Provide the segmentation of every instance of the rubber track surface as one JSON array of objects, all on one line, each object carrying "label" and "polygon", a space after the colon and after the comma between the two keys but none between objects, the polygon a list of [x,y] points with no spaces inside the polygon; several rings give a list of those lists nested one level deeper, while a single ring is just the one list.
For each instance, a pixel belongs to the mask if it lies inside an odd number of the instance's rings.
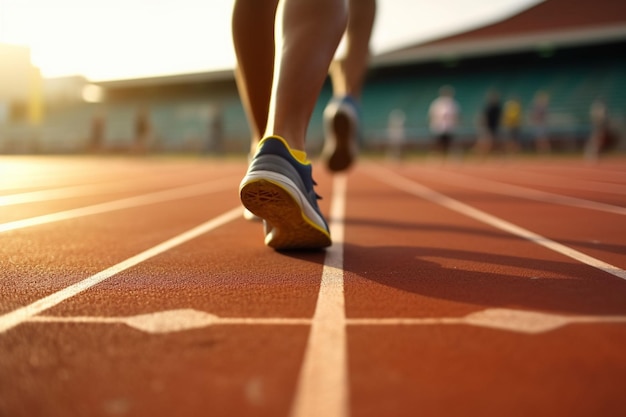
[{"label": "rubber track surface", "polygon": [[245,171],[245,159],[78,157],[4,157],[0,157],[0,416],[316,416],[334,417],[405,416],[625,416],[626,360],[626,158],[610,157],[593,166],[568,158],[520,159],[449,163],[418,159],[396,163],[363,159],[346,175],[330,175],[319,163],[314,170],[322,210],[329,220],[335,244],[323,252],[277,252],[263,245],[262,224],[243,219],[236,189]]}]

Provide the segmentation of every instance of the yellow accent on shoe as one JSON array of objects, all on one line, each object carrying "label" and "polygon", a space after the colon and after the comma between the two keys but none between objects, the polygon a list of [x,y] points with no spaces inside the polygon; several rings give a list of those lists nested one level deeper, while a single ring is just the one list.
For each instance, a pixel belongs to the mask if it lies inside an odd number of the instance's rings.
[{"label": "yellow accent on shoe", "polygon": [[309,165],[311,162],[307,159],[307,155],[305,151],[298,150],[292,149],[284,138],[280,136],[276,135],[272,135],[263,138],[258,144],[257,148],[260,148],[263,142],[268,139],[278,139],[283,143],[290,153],[296,160],[304,165]]},{"label": "yellow accent on shoe", "polygon": [[311,162],[307,160],[307,155],[305,151],[295,150],[289,149],[291,154],[293,155],[295,159],[297,159],[300,163],[305,164],[305,165],[310,163]]}]

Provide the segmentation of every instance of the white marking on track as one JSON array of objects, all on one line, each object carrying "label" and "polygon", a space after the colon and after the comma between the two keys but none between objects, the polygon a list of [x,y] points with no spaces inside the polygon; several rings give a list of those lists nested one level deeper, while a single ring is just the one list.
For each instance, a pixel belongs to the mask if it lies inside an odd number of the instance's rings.
[{"label": "white marking on track", "polygon": [[622,195],[626,195],[626,186],[621,184],[610,182],[606,182],[599,180],[585,180],[577,178],[573,181],[568,177],[532,172],[525,170],[521,178],[528,183],[533,182],[528,186],[535,184],[544,185],[554,185],[560,188],[564,188],[574,190],[590,191],[614,194]]},{"label": "white marking on track", "polygon": [[570,324],[583,323],[626,323],[626,316],[571,316],[540,312],[516,310],[499,308],[493,308],[475,312],[463,317],[425,318],[395,318],[373,319],[348,319],[348,325],[403,325],[412,326],[435,325],[465,325],[488,328],[527,334],[537,334],[552,331]]},{"label": "white marking on track", "polygon": [[[0,206],[5,206],[56,200],[77,197],[90,196],[123,191],[130,191],[138,184],[145,184],[145,179],[140,177],[121,180],[113,180],[105,182],[98,182],[69,186],[25,192],[0,196]],[[153,182],[160,181],[161,177],[168,174],[163,174],[151,177]]]},{"label": "white marking on track", "polygon": [[404,177],[388,169],[377,167],[380,175],[371,176],[379,181],[383,182],[401,190],[442,206],[466,216],[537,244],[575,260],[620,278],[626,280],[626,271],[622,269],[552,240],[504,220],[437,192],[414,181]]},{"label": "white marking on track", "polygon": [[[419,326],[442,325],[463,325],[486,328],[532,335],[553,331],[565,326],[575,324],[606,323],[626,323],[626,315],[620,316],[566,315],[560,314],[499,308],[492,308],[472,313],[462,317],[395,318],[347,318],[345,324],[352,326]],[[110,324],[124,324],[137,330],[152,334],[162,334],[222,325],[236,325],[255,326],[262,325],[281,326],[310,325],[314,320],[307,318],[267,318],[263,317],[249,318],[223,318],[213,314],[192,309],[180,309],[123,317],[108,317],[86,316],[73,317],[53,316],[33,316],[27,322],[42,323]]]},{"label": "white marking on track", "polygon": [[85,316],[73,317],[51,316],[37,316],[30,318],[28,322],[47,323],[67,323],[90,324],[124,324],[141,331],[154,334],[178,332],[217,325],[307,325],[311,324],[311,319],[301,318],[222,318],[209,313],[192,309],[180,309],[123,317],[96,317]]},{"label": "white marking on track", "polygon": [[0,316],[0,334],[28,320],[32,317],[88,289],[121,272],[197,237],[241,217],[243,209],[239,206],[225,213],[140,253],[87,278],[25,306]]},{"label": "white marking on track", "polygon": [[334,175],[330,217],[330,227],[333,244],[327,249],[317,303],[311,326],[309,337],[302,366],[300,372],[290,417],[343,417],[348,416],[348,383],[346,325],[344,302],[343,262],[344,225],[347,179],[345,175]]},{"label": "white marking on track", "polygon": [[[468,188],[484,191],[491,191],[496,193],[518,197],[533,200],[573,207],[599,211],[620,215],[626,215],[626,208],[614,205],[548,192],[511,184],[507,184],[497,181],[490,180],[473,176],[468,181],[468,177],[461,174],[448,172],[438,172],[433,177],[434,180]],[[448,180],[444,179],[444,176],[454,177]]]},{"label": "white marking on track", "polygon": [[225,190],[233,186],[236,177],[232,177],[181,187],[136,196],[69,210],[34,217],[0,224],[0,232],[4,232],[24,228],[81,217],[91,215],[169,201],[196,196],[219,191]]},{"label": "white marking on track", "polygon": [[[0,206],[5,206],[23,204],[35,202],[61,199],[96,194],[102,192],[106,192],[106,188],[102,189],[101,186],[94,186],[92,183],[88,185],[82,185],[60,188],[43,190],[0,196]],[[99,189],[96,191],[96,187]]]},{"label": "white marking on track", "polygon": [[95,317],[85,316],[73,317],[51,316],[37,316],[30,318],[28,322],[49,323],[115,324],[124,324],[141,331],[153,334],[168,333],[183,331],[217,325],[307,325],[311,324],[311,319],[289,318],[221,318],[213,314],[192,309],[180,309],[123,317]]}]

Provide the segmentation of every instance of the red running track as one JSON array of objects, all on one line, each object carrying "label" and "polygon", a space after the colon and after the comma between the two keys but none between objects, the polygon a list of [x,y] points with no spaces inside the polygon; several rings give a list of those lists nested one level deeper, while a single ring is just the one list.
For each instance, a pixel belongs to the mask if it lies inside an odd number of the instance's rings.
[{"label": "red running track", "polygon": [[573,159],[528,159],[448,164],[416,159],[398,163],[364,160],[347,175],[333,177],[318,165],[314,172],[335,242],[326,252],[279,253],[263,246],[261,225],[242,219],[236,188],[245,170],[245,160],[87,157],[0,157],[0,416],[283,416],[287,417],[446,416],[625,416],[626,339],[626,158],[615,157],[590,166]]}]

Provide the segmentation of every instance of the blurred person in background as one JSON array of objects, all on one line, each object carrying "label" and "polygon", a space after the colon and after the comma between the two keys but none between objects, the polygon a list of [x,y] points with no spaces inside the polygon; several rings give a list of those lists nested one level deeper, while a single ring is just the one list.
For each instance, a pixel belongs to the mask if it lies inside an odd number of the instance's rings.
[{"label": "blurred person in background", "polygon": [[[233,39],[237,60],[236,80],[240,95],[251,129],[251,152],[249,168],[240,185],[240,197],[245,208],[244,215],[248,218],[256,216],[264,220],[266,245],[278,249],[313,249],[327,247],[331,242],[328,226],[317,204],[318,196],[313,189],[312,166],[306,154],[306,131],[324,82],[329,72],[333,85],[333,98],[324,113],[327,142],[323,153],[330,171],[346,170],[354,161],[359,125],[357,105],[369,56],[369,43],[376,10],[375,0],[239,0],[235,0],[232,18]],[[344,57],[330,66],[345,33],[346,51]]]},{"label": "blurred person in background", "polygon": [[615,137],[610,130],[608,109],[605,101],[601,98],[597,98],[592,103],[590,109],[591,133],[585,145],[584,154],[585,159],[590,162],[596,162],[603,151],[610,150],[615,143]]},{"label": "blurred person in background", "polygon": [[442,86],[439,91],[439,95],[431,104],[429,108],[428,114],[430,129],[434,137],[435,144],[435,149],[445,155],[447,155],[454,139],[454,135],[459,122],[460,108],[454,97],[455,91],[453,87],[449,86]]},{"label": "blurred person in background", "polygon": [[502,123],[505,130],[506,140],[506,147],[507,153],[512,154],[519,152],[521,148],[521,131],[523,115],[523,109],[520,101],[516,96],[512,96],[505,102],[503,110],[503,118]]},{"label": "blurred person in background", "polygon": [[543,154],[551,153],[551,146],[548,135],[548,116],[550,96],[544,91],[538,91],[535,95],[530,111],[530,121],[533,128],[533,138],[536,151]]},{"label": "blurred person in background", "polygon": [[499,92],[495,90],[491,90],[487,95],[486,101],[480,117],[479,136],[474,150],[481,156],[485,156],[493,151],[497,143],[500,127],[502,112],[502,106]]},{"label": "blurred person in background", "polygon": [[148,150],[149,144],[151,140],[152,129],[149,111],[146,107],[142,107],[136,112],[135,123],[135,134],[133,151],[140,154],[146,153]]},{"label": "blurred person in background", "polygon": [[406,137],[405,126],[406,116],[403,110],[398,108],[391,111],[388,118],[387,134],[388,144],[388,156],[393,160],[399,161],[402,156],[402,152]]},{"label": "blurred person in background", "polygon": [[106,123],[104,116],[99,113],[97,113],[92,116],[91,123],[90,136],[88,146],[88,151],[93,152],[100,152],[103,148]]}]

